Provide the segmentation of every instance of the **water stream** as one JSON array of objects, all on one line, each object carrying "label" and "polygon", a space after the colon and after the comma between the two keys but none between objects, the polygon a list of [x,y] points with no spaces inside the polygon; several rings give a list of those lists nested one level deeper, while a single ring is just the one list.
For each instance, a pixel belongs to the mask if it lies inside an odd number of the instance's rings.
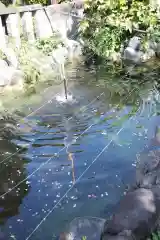
[{"label": "water stream", "polygon": [[[136,161],[136,154],[145,149],[153,137],[155,128],[160,122],[158,111],[159,107],[159,92],[150,79],[149,73],[143,74],[149,76],[149,80],[140,79],[139,85],[130,85],[130,80],[120,81],[122,76],[118,76],[119,81],[107,74],[102,68],[96,72],[94,68],[87,68],[83,64],[75,69],[69,69],[67,77],[69,81],[68,86],[69,91],[68,100],[64,101],[63,89],[53,98],[55,91],[54,85],[50,87],[38,103],[28,106],[27,102],[20,111],[26,118],[18,123],[18,128],[22,131],[13,138],[7,139],[1,139],[0,158],[0,239],[10,239],[23,240],[27,239],[42,240],[56,239],[67,223],[77,217],[89,216],[107,218],[112,214],[117,203],[126,190],[127,184],[134,182]],[[137,79],[131,79],[136,83]]]}]

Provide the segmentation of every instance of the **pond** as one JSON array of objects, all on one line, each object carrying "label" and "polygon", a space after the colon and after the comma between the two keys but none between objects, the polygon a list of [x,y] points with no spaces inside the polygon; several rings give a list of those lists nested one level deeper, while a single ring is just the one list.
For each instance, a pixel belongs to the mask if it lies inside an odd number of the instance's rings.
[{"label": "pond", "polygon": [[103,66],[86,66],[82,64],[75,68],[68,68],[67,75],[69,82],[69,91],[73,98],[67,101],[60,101],[63,88],[57,89],[61,91],[55,98],[55,86],[50,86],[41,98],[37,95],[39,101],[31,105],[28,99],[19,112],[24,117],[16,124],[19,131],[14,138],[1,139],[0,166],[0,239],[33,240],[56,239],[67,223],[77,217],[89,216],[107,218],[112,214],[118,201],[135,178],[136,154],[144,150],[149,146],[154,135],[155,128],[160,123],[159,112],[159,94],[157,82],[159,68],[152,72],[148,66],[141,68],[141,74],[129,76],[122,71],[115,69],[111,66],[107,69]]}]

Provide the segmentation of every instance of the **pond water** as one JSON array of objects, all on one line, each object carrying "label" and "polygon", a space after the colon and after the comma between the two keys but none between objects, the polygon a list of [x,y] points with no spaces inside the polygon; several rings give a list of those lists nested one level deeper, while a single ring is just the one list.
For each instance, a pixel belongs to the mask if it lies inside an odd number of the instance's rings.
[{"label": "pond water", "polygon": [[55,100],[55,89],[52,85],[45,93],[41,100],[33,105],[27,103],[18,111],[26,116],[17,123],[20,133],[11,139],[1,139],[0,160],[0,239],[13,239],[22,240],[26,239],[43,240],[55,239],[69,222],[76,217],[89,216],[107,218],[113,213],[116,204],[124,193],[127,186],[134,181],[136,161],[136,154],[144,150],[149,146],[154,135],[155,127],[160,124],[159,113],[159,92],[155,87],[157,72],[150,71],[147,66],[141,74],[127,78],[121,70],[118,74],[114,74],[114,69],[99,68],[93,67],[87,68],[82,64],[72,70],[68,70],[67,76],[69,80],[69,91],[72,96],[69,102],[62,101],[62,88],[58,96]]}]

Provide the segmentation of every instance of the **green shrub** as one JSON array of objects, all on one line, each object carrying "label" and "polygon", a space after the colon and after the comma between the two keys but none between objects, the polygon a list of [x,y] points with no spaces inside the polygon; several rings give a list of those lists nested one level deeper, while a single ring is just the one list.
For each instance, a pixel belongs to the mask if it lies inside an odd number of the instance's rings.
[{"label": "green shrub", "polygon": [[39,39],[37,40],[35,45],[37,48],[37,49],[41,50],[44,54],[48,56],[52,53],[53,49],[56,49],[59,44],[62,45],[63,45],[62,41],[60,39],[57,35],[54,35],[49,38]]},{"label": "green shrub", "polygon": [[26,4],[30,4],[28,5],[33,4],[37,4],[48,5],[49,4],[49,0],[25,0]]},{"label": "green shrub", "polygon": [[152,233],[151,237],[147,240],[160,240],[160,232],[158,231],[159,232]]},{"label": "green shrub", "polygon": [[7,5],[11,4],[11,0],[1,0],[1,3],[5,5],[5,6],[9,6]]},{"label": "green shrub", "polygon": [[158,19],[156,10],[151,8],[151,7],[146,0],[133,0],[131,6],[129,6],[126,0],[85,0],[85,19],[81,23],[81,32],[87,47],[90,51],[96,55],[107,58],[109,57],[114,53],[119,51],[122,43],[131,37],[135,34],[141,34],[144,40],[149,39],[155,27],[157,28],[157,33],[160,33],[160,27],[158,24]]}]

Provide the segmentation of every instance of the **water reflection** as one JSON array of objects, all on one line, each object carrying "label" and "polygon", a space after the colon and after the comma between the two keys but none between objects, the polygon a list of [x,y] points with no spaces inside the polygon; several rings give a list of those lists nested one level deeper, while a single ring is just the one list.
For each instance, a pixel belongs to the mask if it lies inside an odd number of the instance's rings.
[{"label": "water reflection", "polygon": [[75,160],[74,157],[74,153],[70,151],[70,146],[74,143],[76,142],[76,138],[73,136],[72,131],[72,127],[70,123],[70,119],[66,119],[65,117],[64,123],[65,121],[64,126],[66,132],[66,136],[64,140],[64,141],[66,148],[66,155],[68,156],[68,160],[71,161],[72,177],[72,181],[74,185],[76,180],[75,175],[74,160]]},{"label": "water reflection", "polygon": [[[0,169],[0,194],[3,195],[8,191],[0,202],[0,214],[11,216],[16,216],[8,222],[2,217],[5,224],[7,234],[15,233],[17,240],[25,239],[29,236],[32,236],[28,239],[54,239],[52,235],[58,236],[66,223],[77,217],[88,215],[98,217],[108,217],[111,213],[116,203],[125,190],[126,185],[133,181],[135,170],[135,165],[136,153],[142,150],[150,138],[148,131],[154,129],[155,119],[158,121],[159,95],[158,85],[155,84],[157,74],[151,74],[146,67],[136,74],[125,74],[124,69],[118,69],[111,66],[107,69],[103,66],[97,66],[95,71],[93,66],[89,69],[78,65],[79,71],[73,68],[74,74],[66,77],[75,83],[71,86],[70,91],[75,98],[67,102],[60,99],[51,102],[31,116],[27,120],[31,127],[27,133],[21,132],[13,137],[16,144],[21,147],[19,153],[4,161],[3,151],[5,156],[11,156],[11,153],[16,152],[15,145],[10,142],[1,142],[5,147],[1,147],[2,151],[1,157],[3,162]],[[78,183],[66,195],[66,191],[72,187],[80,176],[83,176]],[[92,165],[92,161],[106,148],[107,148],[96,162]],[[25,179],[29,177],[30,185]],[[47,219],[46,219],[47,213],[51,213]],[[90,164],[91,166],[85,173],[85,171]],[[21,205],[21,211],[19,211],[19,205]],[[12,230],[9,229],[11,224]]]},{"label": "water reflection", "polygon": [[4,196],[0,198],[0,224],[3,225],[7,222],[8,219],[19,214],[19,209],[20,205],[23,203],[24,196],[25,198],[29,192],[30,188],[29,183],[25,180],[19,187],[8,193],[7,192],[14,186],[27,176],[27,171],[26,173],[25,165],[29,163],[28,161],[24,161],[18,154],[14,154],[17,150],[16,146],[9,141],[2,139],[4,140],[0,140],[1,151],[0,156],[0,196]]}]

